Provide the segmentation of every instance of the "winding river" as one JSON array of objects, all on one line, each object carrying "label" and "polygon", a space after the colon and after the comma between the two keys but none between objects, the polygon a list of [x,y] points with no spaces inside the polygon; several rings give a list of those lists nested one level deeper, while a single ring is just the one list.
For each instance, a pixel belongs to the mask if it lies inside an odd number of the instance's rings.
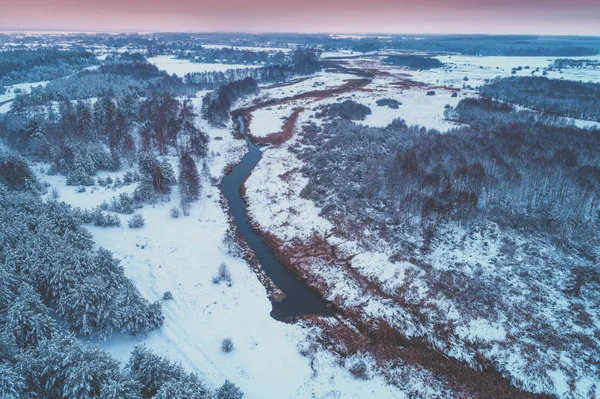
[{"label": "winding river", "polygon": [[246,210],[247,206],[241,194],[240,190],[245,178],[249,175],[256,164],[260,161],[262,154],[260,148],[253,144],[245,132],[244,120],[239,116],[240,131],[247,143],[248,151],[242,159],[222,180],[221,188],[226,198],[235,223],[238,230],[256,256],[262,268],[275,285],[285,293],[285,298],[280,302],[272,301],[273,308],[271,314],[275,320],[286,321],[299,316],[308,314],[325,315],[332,315],[333,311],[328,307],[326,302],[313,290],[309,288],[288,271],[285,267],[270,250],[262,236],[253,229],[247,216]]}]

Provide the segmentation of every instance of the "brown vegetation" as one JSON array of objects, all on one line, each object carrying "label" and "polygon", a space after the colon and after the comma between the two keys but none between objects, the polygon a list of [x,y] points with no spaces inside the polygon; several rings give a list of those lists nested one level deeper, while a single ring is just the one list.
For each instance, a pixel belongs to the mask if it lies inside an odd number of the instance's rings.
[{"label": "brown vegetation", "polygon": [[287,119],[283,125],[281,131],[276,133],[271,134],[266,137],[255,137],[250,134],[253,142],[257,144],[271,144],[278,148],[282,143],[288,140],[293,136],[296,122],[300,114],[305,109],[301,107],[299,108],[295,108],[293,112]]}]

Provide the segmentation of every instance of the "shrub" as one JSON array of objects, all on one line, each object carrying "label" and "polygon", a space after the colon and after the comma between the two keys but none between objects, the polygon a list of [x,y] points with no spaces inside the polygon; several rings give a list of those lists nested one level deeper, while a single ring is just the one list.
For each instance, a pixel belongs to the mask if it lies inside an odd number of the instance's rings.
[{"label": "shrub", "polygon": [[364,105],[351,100],[347,100],[340,103],[334,104],[329,105],[324,108],[323,113],[326,116],[335,117],[339,117],[344,119],[355,120],[363,120],[372,113],[370,108]]},{"label": "shrub", "polygon": [[129,228],[140,228],[144,227],[145,223],[145,221],[142,215],[138,213],[134,215],[129,219],[128,224]]},{"label": "shrub", "polygon": [[180,214],[179,208],[178,207],[174,207],[170,209],[170,214],[171,218],[175,219],[179,218]]},{"label": "shrub", "polygon": [[128,171],[124,174],[123,179],[123,183],[127,185],[130,184],[134,182],[134,174],[130,171]]},{"label": "shrub", "polygon": [[216,399],[242,399],[243,393],[237,386],[227,379],[222,386],[216,391]]},{"label": "shrub", "polygon": [[231,339],[229,338],[224,338],[221,344],[221,350],[226,353],[229,353],[233,351],[234,349],[234,345]]},{"label": "shrub", "polygon": [[57,188],[52,188],[51,193],[53,199],[56,200],[60,197],[60,194]]},{"label": "shrub", "polygon": [[376,101],[377,106],[387,106],[392,109],[398,109],[399,107],[402,103],[394,99],[388,98],[384,98]]},{"label": "shrub", "polygon": [[141,205],[137,204],[134,198],[130,194],[126,193],[122,193],[117,197],[112,199],[111,203],[108,209],[112,211],[117,213],[130,215],[134,213],[136,209],[140,209]]},{"label": "shrub", "polygon": [[167,292],[164,292],[163,296],[163,300],[173,300],[173,296],[171,292],[169,291],[165,291]]},{"label": "shrub", "polygon": [[416,55],[391,55],[382,60],[386,63],[398,66],[404,66],[408,68],[419,70],[424,70],[443,67],[444,65],[442,62],[435,58],[427,57]]},{"label": "shrub", "polygon": [[232,280],[230,271],[227,265],[223,262],[224,263],[221,263],[219,267],[217,276],[213,277],[213,283],[218,284],[222,281],[223,281],[227,282],[228,286],[232,286]]},{"label": "shrub", "polygon": [[100,207],[97,207],[92,214],[92,218],[91,222],[96,226],[101,227],[120,227],[121,223],[120,224],[120,219],[117,215],[103,214]]},{"label": "shrub", "polygon": [[429,91],[427,91],[427,95],[429,96],[433,96],[437,93],[435,91],[431,90]]},{"label": "shrub", "polygon": [[367,365],[363,362],[365,361],[360,361],[355,363],[351,366],[349,370],[354,377],[358,379],[366,380],[369,379],[368,370]]}]

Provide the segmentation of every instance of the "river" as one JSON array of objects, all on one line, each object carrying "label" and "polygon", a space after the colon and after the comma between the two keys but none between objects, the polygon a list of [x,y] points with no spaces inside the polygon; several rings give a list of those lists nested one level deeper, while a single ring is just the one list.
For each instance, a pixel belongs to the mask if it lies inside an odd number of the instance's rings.
[{"label": "river", "polygon": [[302,315],[311,314],[328,316],[333,315],[333,311],[327,306],[327,302],[321,298],[319,294],[302,283],[291,273],[285,267],[271,251],[262,236],[253,229],[247,216],[246,209],[246,204],[241,194],[240,190],[244,180],[251,172],[255,165],[260,161],[262,154],[260,148],[253,144],[245,132],[244,120],[239,116],[240,130],[248,146],[248,151],[242,159],[222,180],[221,188],[226,198],[237,229],[257,258],[262,268],[275,285],[285,293],[285,298],[280,302],[272,301],[273,308],[271,314],[275,320],[286,321]]}]

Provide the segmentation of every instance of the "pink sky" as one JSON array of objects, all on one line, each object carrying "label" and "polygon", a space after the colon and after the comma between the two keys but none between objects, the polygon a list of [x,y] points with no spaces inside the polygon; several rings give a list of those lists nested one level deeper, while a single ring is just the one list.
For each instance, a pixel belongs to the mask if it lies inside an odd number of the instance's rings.
[{"label": "pink sky", "polygon": [[508,33],[600,35],[600,0],[393,0],[214,0],[210,1],[200,0],[0,0],[0,29],[11,30],[15,29],[105,31],[200,31],[301,32],[330,32],[334,33],[367,32],[394,33]]}]

